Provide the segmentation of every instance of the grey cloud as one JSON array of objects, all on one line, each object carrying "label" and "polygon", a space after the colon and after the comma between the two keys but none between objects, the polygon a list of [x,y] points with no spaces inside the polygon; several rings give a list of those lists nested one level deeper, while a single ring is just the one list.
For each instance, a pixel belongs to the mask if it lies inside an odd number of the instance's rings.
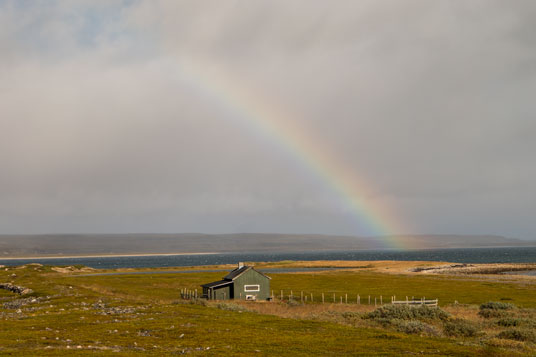
[{"label": "grey cloud", "polygon": [[220,68],[283,111],[353,171],[371,185],[362,195],[389,205],[400,219],[410,222],[416,233],[495,233],[530,238],[535,227],[527,212],[533,211],[536,192],[533,158],[536,71],[533,15],[536,9],[532,1],[499,1],[404,1],[295,1],[216,1],[202,2],[154,1],[99,3],[91,2],[40,2],[22,6],[10,1],[0,5],[0,205],[1,224],[5,232],[73,231],[185,231],[226,232],[246,230],[362,234],[373,234],[344,208],[343,199],[288,151],[236,119],[242,114],[176,75],[182,63],[192,62]]}]

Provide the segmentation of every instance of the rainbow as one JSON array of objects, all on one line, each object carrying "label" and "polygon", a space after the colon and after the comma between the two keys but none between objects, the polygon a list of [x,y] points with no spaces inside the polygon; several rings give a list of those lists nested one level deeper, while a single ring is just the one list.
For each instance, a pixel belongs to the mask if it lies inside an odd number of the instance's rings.
[{"label": "rainbow", "polygon": [[239,125],[245,125],[251,128],[258,134],[266,137],[277,145],[285,149],[295,160],[320,179],[339,197],[346,210],[350,211],[357,221],[376,237],[380,240],[384,247],[404,249],[404,244],[401,238],[397,238],[395,234],[403,231],[400,223],[385,205],[381,206],[374,200],[365,198],[365,194],[372,191],[372,185],[357,178],[354,173],[327,148],[322,146],[318,140],[313,140],[314,136],[307,132],[306,128],[296,125],[289,114],[282,111],[278,106],[271,103],[263,96],[258,96],[245,85],[241,84],[235,76],[231,77],[224,71],[218,69],[213,65],[174,63],[171,70],[177,76],[181,82],[185,82],[199,91],[233,111],[235,120],[240,121]]}]

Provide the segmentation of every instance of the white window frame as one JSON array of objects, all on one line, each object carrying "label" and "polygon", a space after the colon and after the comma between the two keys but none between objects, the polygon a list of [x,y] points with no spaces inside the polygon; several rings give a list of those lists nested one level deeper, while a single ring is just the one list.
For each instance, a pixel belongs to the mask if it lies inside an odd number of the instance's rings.
[{"label": "white window frame", "polygon": [[259,284],[256,284],[252,285],[244,285],[244,291],[247,292],[259,292],[260,290],[260,286]]}]

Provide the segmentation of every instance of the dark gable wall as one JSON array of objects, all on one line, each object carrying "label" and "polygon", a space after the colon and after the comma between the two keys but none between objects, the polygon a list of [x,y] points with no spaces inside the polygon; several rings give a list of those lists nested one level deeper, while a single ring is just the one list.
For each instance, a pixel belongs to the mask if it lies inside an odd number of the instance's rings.
[{"label": "dark gable wall", "polygon": [[232,285],[227,285],[227,286],[219,288],[214,289],[215,295],[215,299],[217,300],[221,300],[230,299],[231,297],[231,291],[230,286]]},{"label": "dark gable wall", "polygon": [[[270,280],[266,277],[252,269],[250,269],[244,273],[234,280],[234,299],[245,299],[246,295],[256,295],[258,300],[267,300],[270,296]],[[245,285],[260,285],[260,291],[256,292],[247,292],[243,289]]]},{"label": "dark gable wall", "polygon": [[[203,295],[206,295],[208,299],[213,299],[220,300],[231,299],[232,297],[232,284],[226,286],[214,288],[212,293],[211,289],[207,288],[203,288]],[[210,294],[215,294],[213,295],[208,295]]]}]

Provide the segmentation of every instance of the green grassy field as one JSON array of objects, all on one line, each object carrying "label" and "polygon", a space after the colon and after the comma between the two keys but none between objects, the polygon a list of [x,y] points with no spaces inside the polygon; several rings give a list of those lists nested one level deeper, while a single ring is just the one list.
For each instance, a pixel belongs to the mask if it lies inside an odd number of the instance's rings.
[{"label": "green grassy field", "polygon": [[[322,292],[331,294],[355,296],[360,293],[363,303],[368,295],[385,297],[384,303],[393,295],[438,298],[443,307],[452,313],[473,320],[483,332],[473,337],[448,337],[442,332],[403,333],[391,325],[363,318],[375,307],[352,304],[311,304],[294,306],[285,302],[228,304],[208,303],[194,303],[180,299],[179,288],[198,289],[200,284],[220,279],[225,273],[192,273],[156,274],[133,275],[79,276],[52,271],[49,267],[28,266],[0,270],[0,282],[10,282],[33,289],[33,295],[21,297],[10,292],[0,291],[0,355],[75,355],[96,354],[130,355],[134,354],[161,355],[187,354],[220,355],[377,355],[396,355],[405,354],[466,356],[479,355],[533,355],[536,351],[533,342],[497,337],[506,327],[497,327],[496,319],[486,319],[477,316],[478,304],[491,300],[508,302],[518,306],[514,317],[525,325],[531,323],[536,302],[536,286],[528,282],[509,283],[448,276],[417,276],[386,274],[363,271],[334,271],[323,273],[296,273],[272,274],[272,288],[277,295],[281,289],[299,296],[300,292],[313,293],[316,300]],[[428,321],[425,326],[442,326],[440,322]],[[462,305],[451,306],[455,299]]]}]

